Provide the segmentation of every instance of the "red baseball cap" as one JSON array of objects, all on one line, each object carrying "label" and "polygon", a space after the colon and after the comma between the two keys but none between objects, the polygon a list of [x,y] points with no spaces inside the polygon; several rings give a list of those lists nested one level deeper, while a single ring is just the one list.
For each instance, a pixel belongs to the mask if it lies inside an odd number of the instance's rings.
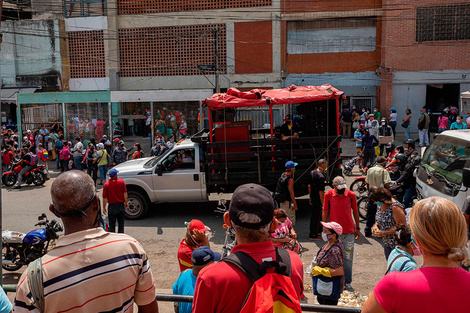
[{"label": "red baseball cap", "polygon": [[121,140],[118,138],[113,139],[114,142],[119,142]]},{"label": "red baseball cap", "polygon": [[203,224],[200,220],[194,219],[190,222],[190,231],[192,232],[196,229],[200,231],[201,232],[211,231],[211,229]]}]

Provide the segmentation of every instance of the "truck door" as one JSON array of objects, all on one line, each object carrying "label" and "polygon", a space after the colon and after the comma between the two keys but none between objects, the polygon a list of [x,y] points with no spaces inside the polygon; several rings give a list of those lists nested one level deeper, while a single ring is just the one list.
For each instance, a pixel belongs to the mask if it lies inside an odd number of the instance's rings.
[{"label": "truck door", "polygon": [[199,155],[195,153],[195,148],[180,149],[176,149],[169,154],[161,161],[162,171],[162,176],[158,176],[157,169],[154,174],[153,186],[154,192],[158,202],[181,202],[202,201],[201,184],[202,183],[199,162]]}]

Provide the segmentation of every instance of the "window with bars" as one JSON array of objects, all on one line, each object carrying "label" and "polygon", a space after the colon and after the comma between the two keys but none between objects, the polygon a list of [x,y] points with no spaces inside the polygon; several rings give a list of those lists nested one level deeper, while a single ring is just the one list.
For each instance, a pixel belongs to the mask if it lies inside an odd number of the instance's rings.
[{"label": "window with bars", "polygon": [[[119,29],[120,65],[120,77],[174,76],[191,75],[201,75],[198,65],[215,64],[215,28],[218,33],[218,48],[219,56],[218,69],[220,73],[226,73],[226,28],[224,23],[219,25],[202,25],[146,28]],[[204,74],[212,74],[212,71],[204,71]]]},{"label": "window with bars", "polygon": [[243,8],[270,6],[272,5],[272,0],[183,0],[185,1],[177,0],[118,0],[118,14],[122,15],[129,14],[138,14],[161,13],[185,11],[211,10],[218,9]]},{"label": "window with bars", "polygon": [[98,16],[102,16],[106,15],[107,11],[107,0],[64,0],[63,3],[64,15],[66,18],[71,17],[79,17]]},{"label": "window with bars", "polygon": [[458,40],[466,40],[470,39],[470,5],[454,5],[450,6],[444,6],[422,7],[417,8],[416,15],[416,41],[419,42],[435,41]]},{"label": "window with bars", "polygon": [[68,32],[70,67],[71,78],[93,78],[104,77],[106,76],[105,65],[104,44],[103,31],[79,31],[75,32]]}]

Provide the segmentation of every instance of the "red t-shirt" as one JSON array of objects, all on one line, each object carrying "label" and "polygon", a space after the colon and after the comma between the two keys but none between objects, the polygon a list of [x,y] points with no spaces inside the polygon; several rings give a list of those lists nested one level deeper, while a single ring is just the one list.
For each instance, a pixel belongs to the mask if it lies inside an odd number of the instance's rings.
[{"label": "red t-shirt", "polygon": [[3,164],[5,165],[9,165],[11,163],[11,159],[13,155],[13,152],[12,151],[8,151],[8,152],[3,154]]},{"label": "red t-shirt", "polygon": [[181,272],[192,267],[191,257],[193,252],[197,247],[194,247],[190,246],[184,242],[184,238],[180,244],[178,251],[178,260]]},{"label": "red t-shirt", "polygon": [[388,274],[381,279],[374,289],[374,294],[378,302],[383,309],[388,312],[407,313],[423,312],[430,313],[446,312],[459,313],[470,312],[465,300],[470,289],[470,273],[460,268],[426,267],[408,272],[393,272]]},{"label": "red t-shirt", "polygon": [[352,217],[352,211],[357,211],[357,198],[354,192],[346,189],[344,195],[337,195],[334,188],[326,192],[324,196],[324,204],[323,211],[330,211],[329,216],[329,221],[339,223],[343,228],[343,233],[355,233],[355,224]]},{"label": "red t-shirt", "polygon": [[[193,301],[193,313],[221,312],[228,313],[239,313],[241,308],[252,285],[251,280],[234,265],[224,262],[219,262],[210,265],[202,269],[198,276]],[[232,252],[242,251],[247,253],[259,263],[267,259],[275,260],[276,256],[274,246],[270,240],[261,243],[239,244],[232,249]],[[303,297],[303,264],[299,257],[296,253],[289,251],[291,262],[291,278],[295,289],[299,297]]]},{"label": "red t-shirt", "polygon": [[127,193],[127,189],[125,184],[123,180],[121,179],[114,179],[112,178],[104,184],[103,189],[103,198],[107,198],[109,204],[123,203],[125,199],[124,198],[124,193]]}]

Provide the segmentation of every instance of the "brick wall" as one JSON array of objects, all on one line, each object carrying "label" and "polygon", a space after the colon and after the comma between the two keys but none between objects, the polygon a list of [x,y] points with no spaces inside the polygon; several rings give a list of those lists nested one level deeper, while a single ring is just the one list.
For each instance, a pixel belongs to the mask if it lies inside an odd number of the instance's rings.
[{"label": "brick wall", "polygon": [[[198,69],[198,65],[205,64],[214,64],[215,49],[214,28],[218,26],[219,36],[219,73],[226,73],[226,28],[224,24],[218,25],[201,25],[123,29],[119,29],[120,65],[120,77],[129,77],[164,76],[193,75],[202,75],[202,72]],[[211,72],[204,72],[210,75]]]},{"label": "brick wall", "polygon": [[272,6],[272,0],[182,0],[118,0],[118,14],[122,15],[127,14],[138,14],[161,13],[185,11],[212,10],[217,9],[246,8],[266,6]]},{"label": "brick wall", "polygon": [[258,22],[236,23],[235,26],[235,72],[241,74],[264,73],[272,73],[272,22],[268,21],[269,22]]},{"label": "brick wall", "polygon": [[[409,1],[399,0],[392,1],[386,0],[384,2],[385,13],[383,27],[383,51],[382,58],[384,66],[394,71],[416,71],[439,70],[470,69],[470,40],[432,41],[434,42],[416,42],[416,8],[419,6],[427,6],[442,5],[443,1],[431,0],[420,1],[418,5],[409,5]],[[470,0],[458,2],[463,3],[470,4]]]},{"label": "brick wall", "polygon": [[105,68],[104,42],[103,35],[103,31],[79,31],[75,32],[67,32],[69,50],[70,66],[70,78],[93,78],[106,77]]},{"label": "brick wall", "polygon": [[355,10],[359,10],[379,8],[381,5],[382,0],[353,0],[355,1],[347,0],[321,0],[317,1],[307,0],[303,1],[295,0],[284,0],[284,6],[283,13],[301,13],[311,11],[317,12],[326,11],[334,11]]},{"label": "brick wall", "polygon": [[[416,8],[430,6],[439,6],[447,3],[437,0],[425,0],[419,1],[419,4],[410,4],[410,1],[402,0],[384,0],[383,5],[384,9],[383,26],[382,55],[382,81],[380,99],[381,97],[381,110],[388,110],[392,105],[393,73],[399,71],[430,71],[449,70],[470,69],[470,40],[429,41],[425,42],[416,42]],[[469,0],[459,1],[459,4],[470,4]]]}]

